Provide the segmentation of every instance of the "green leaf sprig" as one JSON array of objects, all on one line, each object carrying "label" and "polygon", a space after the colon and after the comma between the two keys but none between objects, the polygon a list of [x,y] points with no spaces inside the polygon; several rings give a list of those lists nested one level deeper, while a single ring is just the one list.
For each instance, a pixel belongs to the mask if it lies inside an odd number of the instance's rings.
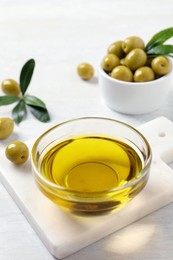
[{"label": "green leaf sprig", "polygon": [[146,45],[145,47],[145,51],[147,54],[147,56],[154,57],[160,55],[173,57],[173,45],[168,45],[164,44],[166,41],[172,37],[173,37],[173,27],[171,27],[166,29],[165,29],[155,34],[149,41]]},{"label": "green leaf sprig", "polygon": [[18,124],[25,118],[26,118],[27,112],[28,110],[32,113],[35,118],[42,122],[46,122],[50,120],[50,117],[48,111],[44,102],[38,98],[34,96],[26,94],[26,92],[31,81],[35,66],[35,59],[31,59],[26,62],[22,68],[20,75],[19,83],[21,95],[20,96],[8,95],[0,96],[0,106],[9,105],[13,103],[17,102],[17,104],[12,110],[12,117],[14,121]]}]

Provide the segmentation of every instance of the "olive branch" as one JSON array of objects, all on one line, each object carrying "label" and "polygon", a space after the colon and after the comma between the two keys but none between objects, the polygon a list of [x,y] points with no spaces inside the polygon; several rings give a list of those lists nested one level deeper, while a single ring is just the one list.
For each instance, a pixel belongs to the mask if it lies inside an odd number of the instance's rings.
[{"label": "olive branch", "polygon": [[173,45],[168,44],[164,44],[165,42],[173,36],[173,27],[172,27],[165,29],[161,31],[160,31],[153,36],[146,45],[144,49],[147,54],[147,56],[152,57],[158,56],[159,55],[163,55],[168,56],[173,58]]},{"label": "olive branch", "polygon": [[21,94],[19,95],[21,96],[9,95],[0,96],[0,106],[9,105],[17,102],[17,104],[12,110],[12,117],[15,122],[15,123],[19,124],[26,117],[28,109],[33,115],[36,119],[42,122],[46,122],[50,120],[49,114],[45,104],[42,100],[34,96],[26,94],[26,92],[31,81],[35,66],[35,60],[33,59],[29,59],[24,65],[21,70],[19,82],[20,90]]}]

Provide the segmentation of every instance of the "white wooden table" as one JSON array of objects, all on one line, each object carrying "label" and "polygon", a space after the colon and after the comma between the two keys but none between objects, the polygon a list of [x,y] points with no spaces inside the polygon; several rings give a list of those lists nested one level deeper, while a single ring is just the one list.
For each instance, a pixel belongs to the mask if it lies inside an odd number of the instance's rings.
[{"label": "white wooden table", "polygon": [[[36,61],[36,67],[29,93],[37,96],[44,100],[50,112],[52,120],[49,124],[43,124],[37,121],[30,116],[17,127],[16,125],[13,137],[23,140],[28,140],[36,137],[51,125],[67,119],[83,116],[104,116],[122,120],[136,126],[162,115],[173,121],[173,89],[160,110],[150,114],[138,116],[130,116],[119,114],[108,109],[101,98],[97,78],[97,66],[105,53],[108,45],[116,40],[123,39],[131,35],[140,35],[146,42],[155,32],[173,25],[173,2],[169,0],[138,1],[134,0],[129,1],[101,0],[84,1],[74,0],[69,1],[51,0],[31,0],[27,2],[16,0],[0,0],[0,77],[0,81],[6,78],[18,79],[20,70],[25,61],[33,57]],[[172,259],[173,249],[172,245],[173,237],[173,222],[172,218],[173,204],[170,205],[111,235],[65,259],[71,260],[82,259],[104,260],[123,259]],[[0,260],[47,260],[54,259],[47,250],[3,186],[0,183]],[[81,81],[76,74],[76,66],[83,61],[91,63],[96,69],[96,77],[90,82]],[[0,107],[0,116],[10,116],[11,106],[6,107]],[[0,149],[4,149],[5,145],[10,141],[11,136],[8,140],[0,141]],[[173,39],[169,42],[173,44]]]}]

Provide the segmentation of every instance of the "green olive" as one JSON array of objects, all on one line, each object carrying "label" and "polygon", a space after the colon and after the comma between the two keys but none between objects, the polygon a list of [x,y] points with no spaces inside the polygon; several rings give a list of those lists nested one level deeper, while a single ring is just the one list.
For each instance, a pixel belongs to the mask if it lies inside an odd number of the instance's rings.
[{"label": "green olive", "polygon": [[171,70],[171,66],[169,60],[164,56],[158,56],[154,58],[151,63],[151,66],[153,70],[156,74],[160,76],[165,75]]},{"label": "green olive", "polygon": [[1,85],[2,91],[6,94],[10,95],[14,95],[18,96],[20,92],[20,88],[18,83],[15,80],[11,79],[6,79],[2,81]]},{"label": "green olive", "polygon": [[77,68],[77,72],[80,77],[85,80],[87,80],[91,79],[94,75],[94,70],[93,66],[87,63],[83,63],[79,64]]},{"label": "green olive", "polygon": [[26,162],[29,156],[29,150],[25,143],[24,143],[20,141],[14,141],[9,144],[8,145],[6,148],[5,152],[6,156],[8,159],[9,160],[15,164],[22,164]]},{"label": "green olive", "polygon": [[0,118],[0,139],[4,139],[8,137],[12,134],[14,127],[14,121],[10,118]]},{"label": "green olive", "polygon": [[128,53],[132,50],[136,48],[144,49],[144,42],[140,37],[134,36],[132,36],[127,38],[123,41],[122,46],[122,48],[125,53]]},{"label": "green olive", "polygon": [[112,70],[111,75],[111,77],[116,79],[124,81],[131,82],[133,81],[133,74],[131,70],[127,67],[122,65],[120,65],[116,67]]},{"label": "green olive", "polygon": [[144,82],[151,81],[155,79],[155,75],[153,71],[150,67],[144,66],[142,67],[137,69],[134,74],[134,81],[137,82]]},{"label": "green olive", "polygon": [[113,68],[120,64],[120,60],[118,56],[113,54],[109,54],[105,56],[102,61],[102,68],[107,72],[111,72]]},{"label": "green olive", "polygon": [[145,52],[143,52],[145,51],[139,48],[137,48],[132,50],[126,55],[125,60],[125,65],[131,69],[133,71],[134,71],[139,68],[145,65],[147,60],[147,56]]},{"label": "green olive", "polygon": [[108,52],[109,54],[113,54],[117,55],[120,59],[124,57],[125,55],[124,51],[122,49],[122,45],[123,41],[117,41],[113,43],[108,47]]}]

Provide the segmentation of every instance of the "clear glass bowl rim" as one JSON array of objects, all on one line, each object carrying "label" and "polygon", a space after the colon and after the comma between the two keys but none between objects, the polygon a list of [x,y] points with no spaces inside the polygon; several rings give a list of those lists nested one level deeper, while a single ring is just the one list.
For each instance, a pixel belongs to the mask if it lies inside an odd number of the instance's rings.
[{"label": "clear glass bowl rim", "polygon": [[115,188],[101,192],[87,192],[88,195],[95,194],[103,194],[104,192],[109,193],[120,191],[136,184],[143,178],[145,177],[151,164],[152,158],[152,153],[150,145],[147,140],[142,133],[135,128],[129,124],[121,121],[119,120],[103,117],[98,117],[92,116],[94,117],[81,117],[68,120],[62,122],[50,128],[37,138],[32,147],[31,154],[31,162],[34,172],[42,181],[44,183],[51,188],[53,188],[63,192],[72,193],[77,195],[77,194],[81,196],[83,193],[84,197],[86,196],[86,192],[81,192],[74,190],[68,189],[62,186],[60,186],[44,178],[37,168],[35,158],[35,153],[37,146],[39,143],[44,137],[46,135],[50,132],[56,128],[61,127],[61,125],[67,124],[72,122],[86,120],[106,120],[114,122],[118,124],[120,124],[130,129],[135,132],[138,136],[140,136],[145,143],[146,146],[148,151],[148,157],[144,166],[140,173],[140,176],[134,180],[116,188]]}]

